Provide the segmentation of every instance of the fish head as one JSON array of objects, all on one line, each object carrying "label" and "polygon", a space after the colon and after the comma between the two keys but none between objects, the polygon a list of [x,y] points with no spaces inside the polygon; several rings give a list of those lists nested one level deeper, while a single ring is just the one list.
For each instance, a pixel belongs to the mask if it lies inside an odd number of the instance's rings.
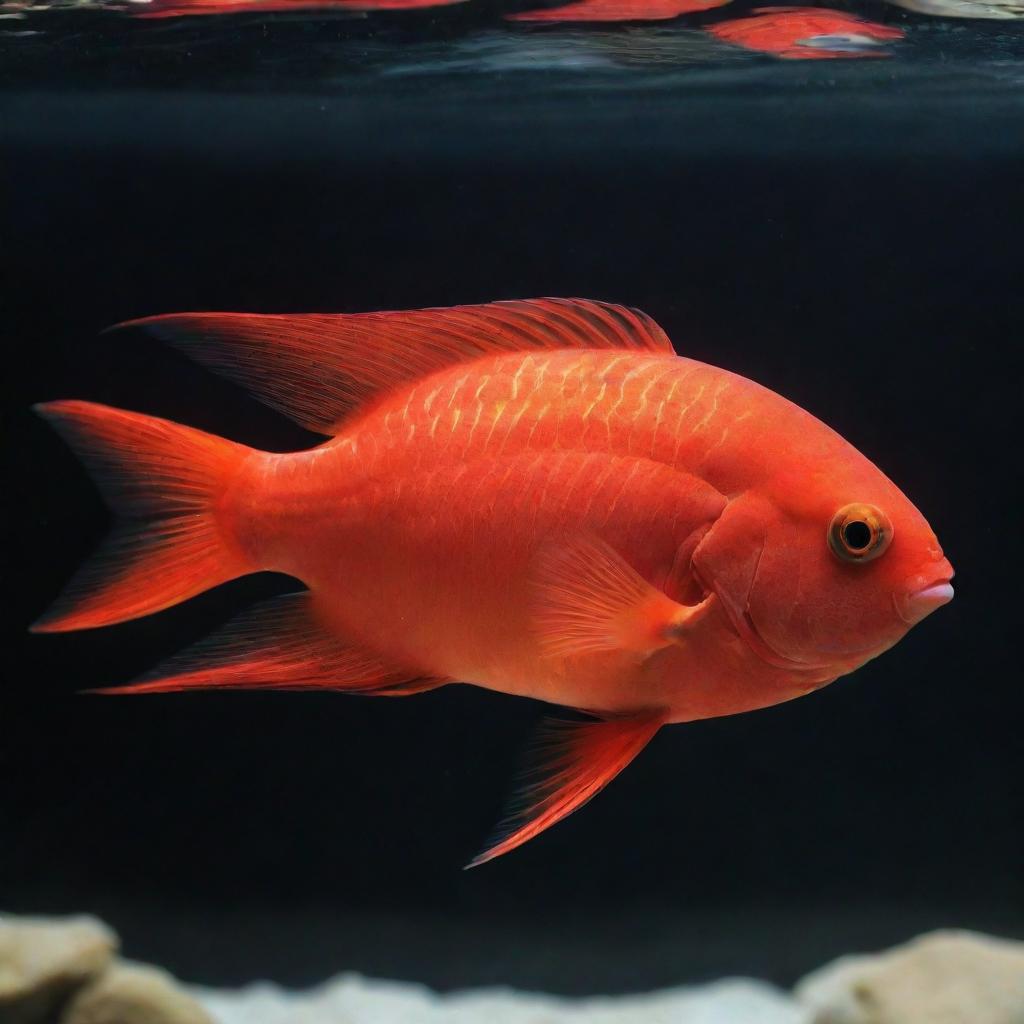
[{"label": "fish head", "polygon": [[705,586],[717,592],[736,630],[761,658],[778,667],[810,672],[823,679],[845,674],[894,645],[911,627],[951,599],[953,570],[929,524],[909,499],[870,462],[851,449],[852,456],[837,467],[788,467],[763,486],[736,497],[694,555],[694,567]]}]

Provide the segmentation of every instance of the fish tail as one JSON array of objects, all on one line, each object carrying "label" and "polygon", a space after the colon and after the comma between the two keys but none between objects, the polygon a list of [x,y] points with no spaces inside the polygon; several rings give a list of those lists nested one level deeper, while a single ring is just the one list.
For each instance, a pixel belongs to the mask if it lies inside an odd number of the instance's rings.
[{"label": "fish tail", "polygon": [[53,606],[31,626],[33,632],[49,633],[104,626],[140,617],[167,608],[214,586],[258,569],[233,535],[232,486],[245,459],[260,454],[245,446],[158,418],[82,401],[57,401],[34,406],[35,411],[50,423],[81,459],[119,521],[91,560],[80,569]]}]

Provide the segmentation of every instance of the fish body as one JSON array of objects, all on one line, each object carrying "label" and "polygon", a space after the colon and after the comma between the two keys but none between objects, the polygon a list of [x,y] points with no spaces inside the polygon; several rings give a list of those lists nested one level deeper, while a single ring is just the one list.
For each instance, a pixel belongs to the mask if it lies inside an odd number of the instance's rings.
[{"label": "fish body", "polygon": [[[740,488],[746,490],[767,472],[759,432],[781,420],[796,441],[806,439],[811,417],[763,388],[722,370],[670,355],[566,351],[493,357],[441,372],[387,398],[335,440],[306,454],[258,455],[249,462],[235,528],[254,564],[295,576],[312,589],[339,633],[358,637],[409,669],[595,711],[626,711],[661,705],[678,721],[751,709],[805,692],[823,681],[821,668],[781,667],[761,660],[733,631],[722,608],[700,630],[700,641],[645,659],[628,650],[560,660],[543,656],[533,621],[531,575],[542,545],[578,529],[606,538],[632,566],[676,598],[701,592],[691,560],[694,550]],[[808,458],[832,458],[830,433],[811,442]]]},{"label": "fish body", "polygon": [[[558,733],[543,781],[483,860],[512,848],[579,806],[619,771],[661,725],[751,710],[805,694],[879,654],[949,596],[952,571],[924,517],[886,476],[830,428],[777,394],[730,372],[675,355],[658,326],[633,310],[580,300],[537,300],[477,307],[331,318],[181,313],[142,324],[331,439],[307,452],[267,454],[155,419],[81,403],[53,403],[42,410],[87,458],[112,502],[139,525],[38,624],[41,630],[84,628],[148,613],[246,571],[275,570],[302,580],[307,592],[271,603],[119,693],[241,686],[314,687],[403,696],[456,680],[583,710],[593,719]],[[142,585],[136,570],[163,565],[161,582]]]},{"label": "fish body", "polygon": [[[568,659],[545,657],[533,620],[532,575],[544,546],[579,531],[605,538],[642,575],[658,581],[674,597],[697,589],[688,557],[727,503],[720,490],[688,469],[718,442],[716,401],[724,399],[727,381],[709,368],[668,356],[594,352],[558,352],[495,357],[437,374],[384,401],[336,440],[309,454],[278,456],[252,463],[255,478],[267,482],[286,527],[261,536],[263,485],[250,487],[256,499],[246,532],[254,538],[253,560],[301,578],[322,599],[325,612],[346,635],[358,636],[420,673],[467,680],[489,688],[593,710],[621,712],[652,706],[671,707],[680,718],[701,716],[696,677],[679,686],[678,665],[628,652],[605,652]],[[688,445],[676,444],[678,421],[692,419]],[[296,479],[309,481],[309,489],[299,496]]]}]

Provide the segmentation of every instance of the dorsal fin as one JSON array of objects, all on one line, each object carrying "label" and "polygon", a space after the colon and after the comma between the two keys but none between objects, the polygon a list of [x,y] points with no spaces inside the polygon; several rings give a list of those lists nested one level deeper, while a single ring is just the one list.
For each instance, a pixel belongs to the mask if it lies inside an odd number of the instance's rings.
[{"label": "dorsal fin", "polygon": [[642,311],[593,300],[543,298],[420,310],[366,313],[272,315],[228,313],[177,313],[129,321],[118,327],[142,327],[249,390],[259,399],[316,433],[336,434],[345,415],[368,399],[457,363],[503,352],[565,348],[598,349],[618,348],[673,353],[672,345],[660,327]]}]

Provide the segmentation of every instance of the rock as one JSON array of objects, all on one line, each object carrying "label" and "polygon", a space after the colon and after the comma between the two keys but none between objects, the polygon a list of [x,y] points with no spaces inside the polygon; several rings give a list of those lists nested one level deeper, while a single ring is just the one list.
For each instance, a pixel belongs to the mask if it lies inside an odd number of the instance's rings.
[{"label": "rock", "polygon": [[60,1017],[60,1024],[214,1024],[213,1020],[203,1007],[179,986],[171,975],[160,969],[143,965],[119,962],[75,994]]},{"label": "rock", "polygon": [[439,994],[416,984],[370,980],[348,973],[310,992],[292,993],[264,983],[236,992],[196,991],[219,1024],[645,1024],[809,1024],[808,1016],[787,995],[764,983],[747,980],[730,980],[704,986],[672,989],[648,995],[570,999],[498,989]]},{"label": "rock", "polygon": [[73,990],[105,970],[117,945],[117,936],[98,920],[86,916],[60,919],[28,918],[0,915],[0,1019],[6,1024],[33,1024],[46,1019]]},{"label": "rock", "polygon": [[964,931],[938,931],[918,938],[905,945],[877,955],[844,957],[812,973],[798,984],[795,996],[811,1012],[811,1024],[1024,1024],[1024,944]]},{"label": "rock", "polygon": [[924,14],[937,16],[993,20],[1011,20],[1024,18],[1024,2],[1020,0],[889,0],[895,4],[908,10]]}]

